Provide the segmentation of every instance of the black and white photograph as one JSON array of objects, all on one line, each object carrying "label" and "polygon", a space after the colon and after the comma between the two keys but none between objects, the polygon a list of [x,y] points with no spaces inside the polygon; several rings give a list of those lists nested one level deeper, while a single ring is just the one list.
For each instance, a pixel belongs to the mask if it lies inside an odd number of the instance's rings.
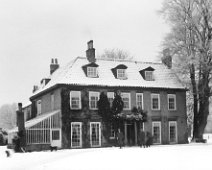
[{"label": "black and white photograph", "polygon": [[207,0],[0,0],[0,166],[0,170],[211,170],[212,146],[212,0]]}]

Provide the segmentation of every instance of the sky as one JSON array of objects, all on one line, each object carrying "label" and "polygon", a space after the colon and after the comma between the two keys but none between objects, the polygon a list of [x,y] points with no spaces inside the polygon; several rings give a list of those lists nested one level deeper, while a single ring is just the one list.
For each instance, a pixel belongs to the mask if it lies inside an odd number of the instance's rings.
[{"label": "sky", "polygon": [[163,0],[17,0],[0,0],[0,106],[6,103],[21,102],[26,103],[32,93],[33,85],[38,85],[41,79],[48,76],[50,71],[49,69],[51,58],[57,58],[61,67],[76,57],[79,56],[85,57],[85,52],[87,48],[87,41],[93,40],[96,51],[96,55],[102,54],[105,49],[119,48],[127,51],[133,56],[135,61],[158,61],[159,51],[162,49],[161,44],[165,35],[169,30],[168,26],[158,12],[161,8]]}]

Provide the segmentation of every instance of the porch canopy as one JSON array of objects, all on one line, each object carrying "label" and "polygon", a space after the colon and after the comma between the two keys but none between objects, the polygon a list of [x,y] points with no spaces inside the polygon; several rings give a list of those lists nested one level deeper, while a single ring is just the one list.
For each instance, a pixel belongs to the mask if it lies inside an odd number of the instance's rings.
[{"label": "porch canopy", "polygon": [[121,118],[119,119],[129,120],[134,121],[132,120],[139,121],[146,121],[146,116],[144,114],[138,113],[120,113],[116,115],[115,118]]},{"label": "porch canopy", "polygon": [[[34,143],[38,144],[45,143],[50,143],[50,137],[51,133],[50,133],[52,129],[57,129],[61,127],[60,122],[60,110],[56,110],[56,111],[49,112],[44,114],[42,114],[26,122],[25,121],[26,139],[26,143],[29,144]],[[12,140],[18,131],[18,127],[15,127],[15,128],[9,131],[8,140],[9,143],[12,143]]]}]

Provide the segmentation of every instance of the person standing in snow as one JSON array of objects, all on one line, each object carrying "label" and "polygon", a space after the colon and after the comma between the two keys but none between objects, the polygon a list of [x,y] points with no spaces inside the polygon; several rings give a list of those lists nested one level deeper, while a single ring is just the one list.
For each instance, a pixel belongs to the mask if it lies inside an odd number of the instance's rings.
[{"label": "person standing in snow", "polygon": [[146,144],[145,136],[145,132],[141,129],[138,136],[139,144],[140,147],[144,147],[145,149],[145,142]]},{"label": "person standing in snow", "polygon": [[124,138],[123,134],[119,128],[118,131],[117,136],[118,144],[120,148],[121,149],[123,145],[123,136]]}]

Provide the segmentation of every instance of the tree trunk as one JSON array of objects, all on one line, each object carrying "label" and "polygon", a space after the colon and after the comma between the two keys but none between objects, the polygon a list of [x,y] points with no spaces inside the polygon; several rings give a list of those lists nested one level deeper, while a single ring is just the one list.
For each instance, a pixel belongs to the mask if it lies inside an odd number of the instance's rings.
[{"label": "tree trunk", "polygon": [[193,64],[192,64],[190,68],[190,77],[192,86],[193,98],[193,107],[194,105],[193,110],[194,117],[193,120],[193,139],[195,139],[198,135],[198,104],[197,91],[197,87],[195,77],[195,68]]}]

